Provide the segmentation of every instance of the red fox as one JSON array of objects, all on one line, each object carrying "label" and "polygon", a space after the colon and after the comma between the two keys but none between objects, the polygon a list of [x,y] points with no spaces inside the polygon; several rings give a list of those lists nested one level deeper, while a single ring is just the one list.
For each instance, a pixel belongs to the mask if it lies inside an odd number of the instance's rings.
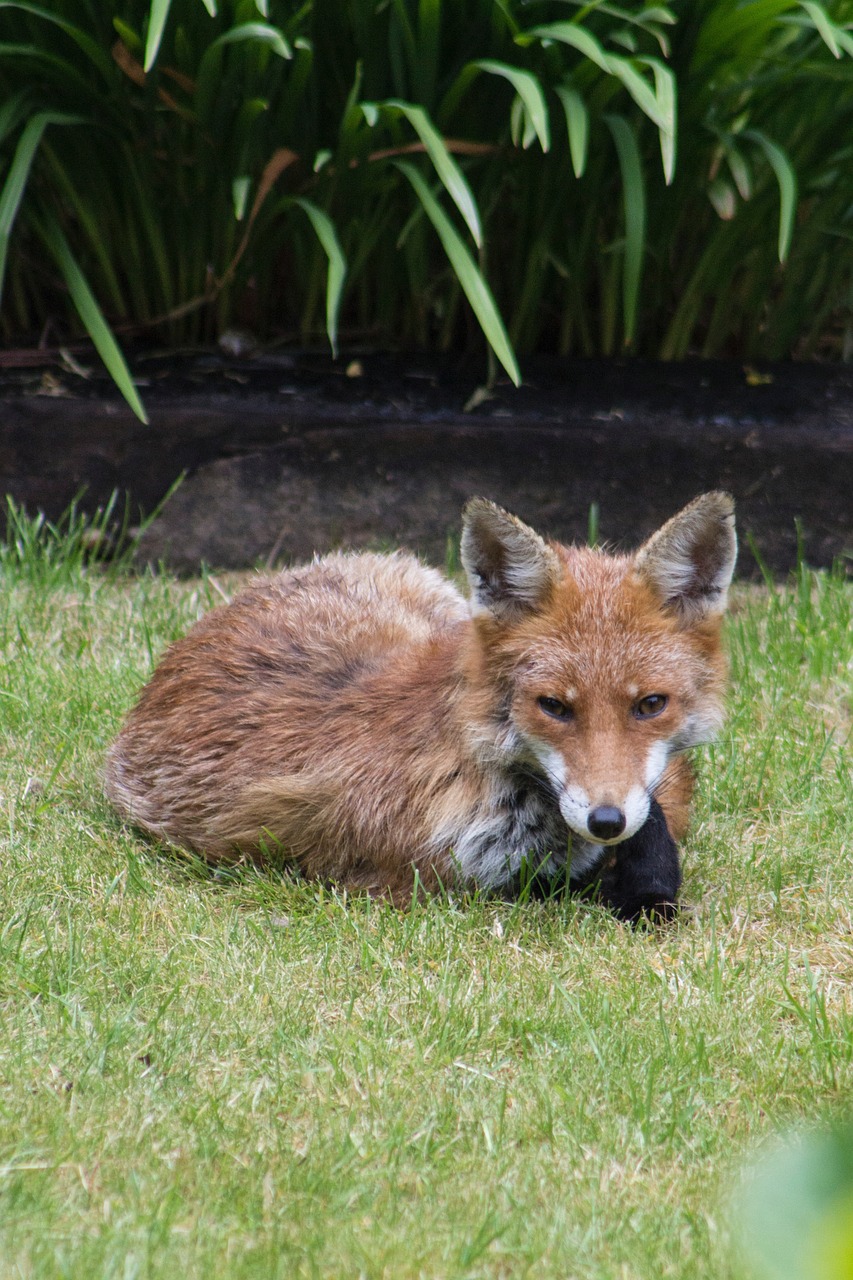
[{"label": "red fox", "polygon": [[476,497],[464,509],[461,557],[471,596],[408,554],[332,554],[260,582],[206,616],[167,651],[108,754],[106,793],[123,816],[150,833],[214,860],[278,855],[312,877],[406,903],[418,881],[426,892],[450,885],[510,892],[527,873],[547,883],[566,877],[576,887],[598,880],[616,914],[635,919],[643,910],[670,914],[681,881],[677,845],[686,829],[694,779],[684,750],[710,739],[721,724],[726,667],[719,632],[736,553],[733,501],[714,491],[694,500],[630,556],[548,542],[498,505]]}]

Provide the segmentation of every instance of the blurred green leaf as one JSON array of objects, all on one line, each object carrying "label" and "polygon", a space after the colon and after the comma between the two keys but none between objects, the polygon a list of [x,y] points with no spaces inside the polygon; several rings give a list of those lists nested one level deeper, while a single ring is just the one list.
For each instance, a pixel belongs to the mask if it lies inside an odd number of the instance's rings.
[{"label": "blurred green leaf", "polygon": [[169,13],[171,5],[171,0],[151,0],[146,41],[144,63],[144,72],[148,72],[154,64],[158,53],[163,32]]},{"label": "blurred green leaf", "polygon": [[569,22],[559,22],[535,27],[522,32],[516,39],[518,44],[528,44],[535,40],[543,42],[554,41],[572,46],[607,74],[611,74],[610,60],[598,40],[583,28]]},{"label": "blurred green leaf", "polygon": [[493,351],[515,385],[520,385],[521,377],[506,331],[490,290],[460,237],[418,171],[407,161],[395,161],[396,167],[406,176],[438,234],[456,276]]},{"label": "blurred green leaf", "polygon": [[338,317],[346,270],[346,260],[340,245],[334,225],[326,213],[309,200],[297,197],[292,202],[305,212],[309,219],[328,260],[328,269],[326,303],[326,329],[333,355],[337,357],[337,337]]},{"label": "blurred green leaf", "polygon": [[233,27],[215,39],[210,46],[211,51],[224,46],[244,41],[253,41],[267,46],[278,56],[289,61],[293,55],[291,47],[284,35],[278,28],[266,24],[254,22],[246,22]]},{"label": "blurred green leaf", "polygon": [[53,219],[48,219],[42,227],[42,235],[64,278],[77,311],[95,347],[116,384],[132,410],[141,421],[147,424],[148,420],[123,356],[61,229]]},{"label": "blurred green leaf", "polygon": [[524,106],[526,112],[543,152],[550,150],[550,137],[547,104],[540,84],[535,76],[530,73],[501,62],[488,59],[475,61],[472,65],[485,72],[505,78],[512,84]]},{"label": "blurred green leaf", "polygon": [[646,202],[641,159],[636,137],[629,123],[620,116],[608,114],[604,118],[611,132],[617,152],[622,180],[625,238],[623,286],[624,337],[626,346],[630,346],[634,340],[645,244]]},{"label": "blurred green leaf", "polygon": [[659,129],[660,144],[663,169],[666,184],[670,185],[674,176],[676,155],[676,102],[677,88],[675,78],[671,70],[657,59],[641,59],[640,61],[651,67],[654,75],[656,98],[661,117],[664,123]]},{"label": "blurred green leaf", "polygon": [[768,1145],[744,1185],[737,1213],[742,1238],[759,1275],[767,1280],[853,1280],[853,1126],[840,1123],[830,1129],[806,1131]]},{"label": "blurred green leaf", "polygon": [[835,25],[830,19],[821,5],[810,0],[802,0],[801,6],[811,18],[814,25],[827,47],[836,59],[840,59],[842,55],[836,35]]},{"label": "blurred green leaf", "polygon": [[56,112],[40,112],[31,118],[22,131],[8,172],[0,194],[0,298],[2,298],[7,254],[10,234],[21,203],[32,163],[45,129],[49,124],[69,124],[86,123],[85,118]]},{"label": "blurred green leaf", "polygon": [[[631,61],[618,55],[608,55],[608,62],[611,73],[621,80],[627,90],[646,116],[662,131],[674,132],[674,119],[672,113],[672,105],[674,98],[670,96],[670,112],[668,116],[664,113],[655,94]],[[656,60],[647,60],[652,66]]]},{"label": "blurred green leaf", "polygon": [[589,113],[579,93],[568,85],[563,84],[555,86],[555,90],[563,106],[566,118],[573,170],[577,178],[581,177],[586,167],[589,126]]},{"label": "blurred green leaf", "polygon": [[778,240],[778,251],[779,261],[784,263],[787,258],[792,238],[797,199],[797,186],[796,175],[784,151],[760,130],[750,129],[745,131],[743,136],[755,142],[763,152],[773,170],[777,180],[780,196],[780,216]]},{"label": "blurred green leaf", "polygon": [[448,151],[442,138],[422,108],[399,100],[391,99],[380,105],[401,112],[410,123],[423,144],[443,185],[459,210],[469,229],[476,245],[480,247],[482,243],[482,230],[479,212],[471,190],[458,165]]}]

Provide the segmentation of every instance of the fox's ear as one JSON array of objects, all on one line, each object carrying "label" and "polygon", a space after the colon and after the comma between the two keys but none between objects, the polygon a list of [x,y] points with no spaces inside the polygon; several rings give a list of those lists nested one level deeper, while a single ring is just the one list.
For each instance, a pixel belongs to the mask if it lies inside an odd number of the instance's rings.
[{"label": "fox's ear", "polygon": [[468,503],[464,511],[461,544],[461,559],[469,580],[475,609],[507,620],[542,605],[559,578],[559,562],[555,554],[534,531],[503,509],[485,499],[475,498]]},{"label": "fox's ear", "polygon": [[637,574],[652,587],[664,606],[690,624],[724,611],[737,553],[733,498],[727,493],[716,491],[701,495],[661,527],[637,552],[635,566]]}]

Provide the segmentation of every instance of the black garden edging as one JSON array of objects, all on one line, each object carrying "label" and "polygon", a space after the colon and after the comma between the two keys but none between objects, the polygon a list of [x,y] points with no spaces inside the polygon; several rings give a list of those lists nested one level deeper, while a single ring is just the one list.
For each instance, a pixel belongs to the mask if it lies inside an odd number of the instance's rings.
[{"label": "black garden edging", "polygon": [[[591,502],[599,504],[601,536],[611,543],[634,543],[700,491],[721,486],[735,493],[741,531],[750,533],[770,569],[783,574],[795,564],[798,519],[808,562],[820,567],[853,552],[853,370],[845,366],[789,364],[750,369],[734,364],[695,362],[661,366],[631,361],[527,361],[521,390],[501,383],[490,398],[464,412],[477,381],[448,362],[413,356],[361,356],[336,362],[318,355],[261,356],[243,361],[203,355],[141,358],[134,364],[151,422],[139,425],[106,379],[32,367],[5,372],[0,382],[0,471],[4,489],[28,507],[56,517],[82,488],[84,506],[103,504],[115,488],[130,495],[134,507],[150,511],[182,470],[188,477],[144,538],[143,554],[186,573],[203,561],[215,567],[236,568],[267,560],[299,559],[334,546],[405,545],[441,561],[465,499],[476,492],[499,501],[548,534],[566,540],[586,537]],[[756,563],[747,549],[741,556],[741,574],[755,574]]]}]

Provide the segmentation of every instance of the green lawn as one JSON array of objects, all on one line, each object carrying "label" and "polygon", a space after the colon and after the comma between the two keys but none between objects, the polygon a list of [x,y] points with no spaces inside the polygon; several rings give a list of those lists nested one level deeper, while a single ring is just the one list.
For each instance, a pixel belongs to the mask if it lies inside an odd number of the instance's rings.
[{"label": "green lawn", "polygon": [[105,747],[161,648],[221,598],[219,583],[126,578],[82,569],[74,547],[27,544],[0,557],[0,813],[0,1277],[394,1277],[544,1277],[604,1280],[748,1276],[730,1242],[731,1204],[756,1143],[797,1121],[839,1114],[853,1086],[853,814],[849,746],[853,668],[850,583],[804,571],[788,589],[737,591],[729,629],[733,685],[728,733],[699,759],[701,787],[685,860],[684,917],[661,933],[631,932],[597,907],[574,903],[432,902],[405,915],[367,901],[344,901],[312,885],[248,871],[212,876],[122,828],[100,795],[99,770]]}]

